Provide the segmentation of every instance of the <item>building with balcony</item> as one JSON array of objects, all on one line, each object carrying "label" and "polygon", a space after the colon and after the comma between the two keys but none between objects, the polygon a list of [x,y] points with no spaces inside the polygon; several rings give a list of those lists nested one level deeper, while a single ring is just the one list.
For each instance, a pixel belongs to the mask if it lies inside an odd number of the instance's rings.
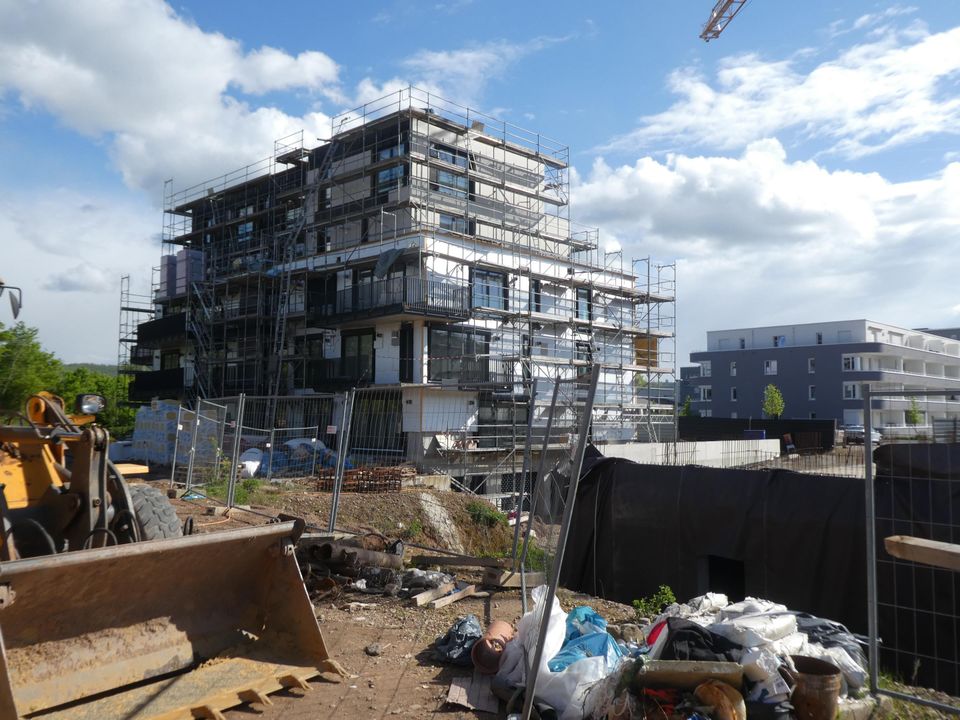
[{"label": "building with balcony", "polygon": [[[834,419],[847,426],[864,424],[862,387],[868,383],[873,391],[946,389],[945,395],[918,399],[922,425],[929,426],[935,421],[960,419],[960,340],[944,331],[911,330],[867,320],[854,320],[716,331],[707,332],[707,351],[691,353],[690,360],[699,365],[701,375],[690,379],[695,388],[692,407],[703,416],[726,417],[761,417],[764,387],[774,383],[784,396],[786,417]],[[906,413],[911,407],[910,399],[876,399],[872,419],[873,427],[893,433],[908,425]]]},{"label": "building with balcony", "polygon": [[396,445],[400,436],[409,459],[420,462],[437,447],[437,434],[456,432],[469,437],[465,446],[499,448],[504,428],[523,433],[527,422],[525,401],[534,378],[583,377],[595,362],[601,365],[592,434],[596,441],[638,441],[673,426],[673,407],[642,388],[673,376],[673,265],[625,263],[621,254],[600,251],[597,230],[573,226],[568,211],[568,148],[547,138],[409,88],[333,119],[332,139],[314,148],[304,147],[301,134],[278,142],[271,158],[218,179],[166,195],[164,253],[154,288],[155,318],[140,324],[135,347],[155,353],[152,368],[136,374],[130,396],[178,398],[186,402],[248,394],[270,396],[310,395],[366,385],[389,389],[395,426],[384,432],[384,442]]}]

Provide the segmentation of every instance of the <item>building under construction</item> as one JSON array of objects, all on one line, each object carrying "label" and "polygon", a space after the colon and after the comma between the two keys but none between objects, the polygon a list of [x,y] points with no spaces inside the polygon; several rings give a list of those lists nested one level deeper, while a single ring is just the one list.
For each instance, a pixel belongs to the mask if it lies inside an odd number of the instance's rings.
[{"label": "building under construction", "polygon": [[130,392],[131,400],[216,398],[248,394],[262,396],[303,396],[376,385],[378,430],[366,442],[428,468],[443,465],[429,460],[454,450],[493,467],[498,452],[513,448],[526,431],[532,381],[586,376],[595,362],[601,366],[591,434],[595,442],[628,442],[669,437],[675,409],[654,390],[674,377],[674,265],[624,262],[621,254],[601,251],[596,230],[575,227],[569,219],[568,147],[411,87],[334,118],[331,138],[314,148],[304,146],[302,134],[276,142],[274,156],[216,180],[165,195],[164,251],[154,289],[155,318],[139,324],[131,355],[153,355],[153,368],[136,373]]}]

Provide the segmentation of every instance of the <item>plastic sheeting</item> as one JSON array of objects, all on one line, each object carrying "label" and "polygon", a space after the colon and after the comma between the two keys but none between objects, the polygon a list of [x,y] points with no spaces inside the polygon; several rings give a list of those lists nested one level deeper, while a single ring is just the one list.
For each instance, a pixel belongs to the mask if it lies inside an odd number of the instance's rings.
[{"label": "plastic sheeting", "polygon": [[560,581],[564,587],[624,603],[653,594],[662,583],[670,586],[678,597],[693,597],[711,590],[728,592],[736,599],[745,595],[762,597],[838,621],[859,632],[865,631],[866,582],[863,480],[856,478],[828,477],[781,471],[753,471],[695,467],[646,466],[615,457],[596,461],[581,479]]}]

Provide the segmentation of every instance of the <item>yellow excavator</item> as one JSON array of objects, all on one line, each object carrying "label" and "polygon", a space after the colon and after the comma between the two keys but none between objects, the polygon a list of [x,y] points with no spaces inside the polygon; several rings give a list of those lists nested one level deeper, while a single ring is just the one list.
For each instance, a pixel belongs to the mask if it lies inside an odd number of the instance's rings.
[{"label": "yellow excavator", "polygon": [[69,415],[61,398],[42,391],[28,400],[25,409],[0,425],[0,719],[39,717],[52,720],[221,718],[224,709],[248,702],[270,703],[269,694],[287,687],[307,687],[307,680],[326,672],[344,673],[329,657],[294,555],[294,546],[303,528],[302,520],[221,532],[185,535],[166,494],[153,486],[129,484],[108,459],[109,435],[94,419],[105,402],[99,395],[81,395]]}]

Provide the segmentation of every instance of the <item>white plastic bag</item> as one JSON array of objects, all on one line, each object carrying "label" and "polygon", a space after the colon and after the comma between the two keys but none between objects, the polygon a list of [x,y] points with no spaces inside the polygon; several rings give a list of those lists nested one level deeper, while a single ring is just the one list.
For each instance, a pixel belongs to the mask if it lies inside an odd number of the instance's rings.
[{"label": "white plastic bag", "polygon": [[[584,716],[584,701],[587,692],[592,685],[612,673],[617,668],[609,667],[606,657],[593,657],[580,660],[555,673],[549,670],[548,663],[560,650],[564,643],[566,630],[566,614],[562,610],[555,597],[549,612],[547,631],[537,679],[536,698],[556,709],[560,720],[581,720]],[[535,655],[540,622],[545,610],[546,585],[532,589],[533,609],[520,619],[516,636],[506,647],[498,678],[515,685],[525,684]],[[519,661],[525,656],[526,662]]]}]

